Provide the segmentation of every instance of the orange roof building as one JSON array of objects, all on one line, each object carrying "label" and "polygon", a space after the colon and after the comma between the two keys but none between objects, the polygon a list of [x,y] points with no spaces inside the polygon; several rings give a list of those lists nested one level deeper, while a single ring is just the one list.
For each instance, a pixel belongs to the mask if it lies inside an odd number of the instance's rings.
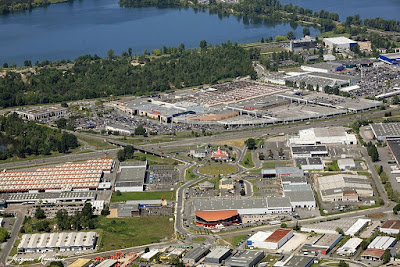
[{"label": "orange roof building", "polygon": [[367,248],[361,256],[361,258],[368,260],[370,260],[377,261],[382,259],[385,252],[385,250],[381,249]]},{"label": "orange roof building", "polygon": [[247,244],[256,248],[265,249],[275,250],[281,248],[286,242],[292,238],[294,234],[292,229],[287,229],[279,228],[272,233],[270,232],[258,232],[248,239],[248,243]]},{"label": "orange roof building", "polygon": [[221,224],[225,226],[239,222],[239,214],[237,210],[220,210],[218,211],[196,211],[195,213],[196,219],[196,223],[197,225],[201,225],[207,227],[214,227],[217,225]]},{"label": "orange roof building", "polygon": [[380,228],[380,232],[386,233],[389,234],[398,234],[400,231],[400,220],[387,220]]},{"label": "orange roof building", "polygon": [[229,155],[226,153],[228,152],[222,151],[219,147],[218,150],[214,152],[212,152],[211,157],[212,159],[219,160],[225,160],[229,159]]}]

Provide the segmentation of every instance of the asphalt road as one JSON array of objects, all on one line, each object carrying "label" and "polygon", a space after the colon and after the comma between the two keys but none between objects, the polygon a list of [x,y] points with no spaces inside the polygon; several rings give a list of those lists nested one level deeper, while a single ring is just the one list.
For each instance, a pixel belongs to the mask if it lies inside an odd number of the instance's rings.
[{"label": "asphalt road", "polygon": [[4,248],[1,250],[0,259],[0,266],[5,266],[7,258],[10,253],[18,235],[21,226],[23,222],[24,218],[25,215],[23,211],[18,211],[14,213],[16,217],[12,230],[10,234],[10,237],[6,243]]}]

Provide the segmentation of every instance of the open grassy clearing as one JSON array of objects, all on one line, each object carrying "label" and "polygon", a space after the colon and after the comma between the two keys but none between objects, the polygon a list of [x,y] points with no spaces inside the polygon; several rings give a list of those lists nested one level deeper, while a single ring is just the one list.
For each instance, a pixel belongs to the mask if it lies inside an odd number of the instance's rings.
[{"label": "open grassy clearing", "polygon": [[232,146],[238,147],[240,148],[244,146],[244,142],[248,139],[246,138],[243,138],[239,139],[234,139],[222,141],[214,142],[212,144]]},{"label": "open grassy clearing", "polygon": [[207,175],[220,175],[218,174],[224,175],[228,175],[234,173],[238,171],[238,169],[236,166],[227,164],[211,164],[213,165],[204,166],[200,167],[198,171],[202,174]]},{"label": "open grassy clearing", "polygon": [[199,176],[193,173],[193,169],[197,166],[193,166],[191,167],[187,169],[186,168],[185,179],[188,180],[194,180],[198,178]]},{"label": "open grassy clearing", "polygon": [[134,159],[132,160],[138,160],[143,161],[147,160],[148,164],[151,165],[177,165],[178,163],[179,162],[171,158],[162,158],[154,155],[141,153],[142,152],[135,152],[134,155]]},{"label": "open grassy clearing", "polygon": [[156,243],[165,238],[172,239],[174,232],[174,223],[169,221],[169,217],[153,216],[145,216],[147,217],[129,218],[120,218],[110,219],[103,217],[99,217],[96,230],[100,235],[99,243],[100,251],[105,251],[128,247],[138,246],[147,244]]},{"label": "open grassy clearing", "polygon": [[247,168],[253,168],[254,166],[253,160],[252,159],[252,155],[251,151],[247,151],[244,157],[242,163],[241,161],[241,165]]},{"label": "open grassy clearing", "polygon": [[91,138],[86,136],[84,137],[82,136],[78,136],[78,140],[81,140],[87,143],[91,146],[93,146],[97,148],[98,149],[107,149],[116,148],[116,147],[108,143],[103,140],[102,140],[95,138]]},{"label": "open grassy clearing", "polygon": [[222,238],[233,246],[237,246],[235,245],[248,236],[245,234],[241,234],[243,235],[231,236],[228,237]]},{"label": "open grassy clearing", "polygon": [[167,200],[175,200],[175,191],[156,191],[154,192],[121,192],[118,196],[118,192],[114,192],[111,199],[111,202],[122,202],[130,200],[148,200],[161,199],[162,197]]}]

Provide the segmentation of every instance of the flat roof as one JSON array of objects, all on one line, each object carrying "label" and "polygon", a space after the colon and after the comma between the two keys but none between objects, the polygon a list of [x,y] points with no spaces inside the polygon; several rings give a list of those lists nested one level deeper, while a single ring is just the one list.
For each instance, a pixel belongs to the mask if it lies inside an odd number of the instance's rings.
[{"label": "flat roof", "polygon": [[383,255],[385,252],[385,250],[381,249],[379,249],[367,248],[362,255],[362,256],[366,257],[370,257],[379,258],[379,259],[383,257]]},{"label": "flat roof", "polygon": [[231,252],[231,249],[226,247],[217,247],[211,251],[206,257],[206,261],[208,259],[219,259],[227,254]]},{"label": "flat roof", "polygon": [[397,164],[399,164],[400,162],[400,139],[387,139],[386,142],[392,153],[396,160]]},{"label": "flat roof", "polygon": [[305,267],[309,266],[314,262],[314,258],[312,257],[298,256],[294,256],[288,260],[284,265],[286,267]]},{"label": "flat roof", "polygon": [[301,154],[317,152],[322,152],[327,153],[328,151],[326,145],[308,145],[304,146],[291,146],[291,150],[293,154]]},{"label": "flat roof", "polygon": [[379,55],[390,59],[400,59],[400,53],[385,53],[387,54],[383,54]]},{"label": "flat roof", "polygon": [[314,242],[312,246],[315,247],[331,247],[336,241],[342,237],[342,235],[340,234],[324,234],[315,242]]},{"label": "flat roof", "polygon": [[88,200],[95,199],[97,194],[93,191],[69,191],[67,192],[52,192],[30,193],[4,193],[0,194],[0,199],[5,199],[7,202],[16,203],[35,201],[36,202],[40,200],[44,201],[49,200],[56,200],[60,201],[77,200],[77,199],[84,200]]},{"label": "flat roof", "polygon": [[276,230],[264,241],[266,242],[277,243],[285,237],[294,230],[290,229],[286,229],[280,228]]},{"label": "flat roof", "polygon": [[234,255],[227,260],[226,259],[226,264],[228,261],[229,265],[238,266],[247,266],[255,260],[255,259],[263,257],[265,255],[263,251],[255,250],[241,250],[243,251],[239,251]]},{"label": "flat roof", "polygon": [[210,222],[214,222],[228,219],[239,215],[237,210],[217,210],[215,211],[195,211],[195,215],[198,217],[199,217],[205,221]]},{"label": "flat roof", "polygon": [[382,228],[385,229],[396,229],[396,230],[400,229],[400,220],[388,220],[381,226],[381,230]]},{"label": "flat roof", "polygon": [[323,38],[324,43],[326,41],[328,41],[332,43],[340,45],[341,44],[346,44],[357,43],[357,42],[346,37],[340,36],[338,37]]},{"label": "flat roof", "polygon": [[201,256],[204,254],[208,254],[210,252],[209,248],[205,247],[196,247],[189,251],[183,258],[189,259],[193,259],[196,260]]},{"label": "flat roof", "polygon": [[376,123],[370,124],[372,130],[376,138],[389,138],[400,137],[400,123],[398,122],[394,122],[392,123]]},{"label": "flat roof", "polygon": [[313,191],[292,191],[290,192],[286,192],[284,193],[286,197],[290,198],[290,201],[293,202],[315,202]]}]

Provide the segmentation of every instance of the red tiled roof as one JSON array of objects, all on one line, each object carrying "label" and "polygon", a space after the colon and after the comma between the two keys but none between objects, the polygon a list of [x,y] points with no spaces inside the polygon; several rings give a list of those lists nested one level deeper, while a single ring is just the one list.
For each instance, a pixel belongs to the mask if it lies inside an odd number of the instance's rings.
[{"label": "red tiled roof", "polygon": [[280,228],[276,230],[265,240],[265,242],[269,242],[276,243],[280,241],[283,238],[289,233],[293,230],[289,229],[284,229]]},{"label": "red tiled roof", "polygon": [[385,250],[381,249],[377,249],[369,248],[367,249],[366,249],[362,255],[362,256],[367,257],[373,257],[381,259],[382,258],[384,253],[385,253]]},{"label": "red tiled roof", "polygon": [[400,220],[389,220],[385,222],[381,227],[382,228],[396,229],[400,229]]},{"label": "red tiled roof", "polygon": [[213,152],[212,153],[212,157],[227,157],[228,155],[227,153],[222,151],[223,150],[218,149],[217,151]]},{"label": "red tiled roof", "polygon": [[236,210],[223,210],[221,211],[196,211],[195,214],[198,218],[199,217],[205,221],[209,222],[213,222],[223,220],[225,220],[238,215],[238,211]]}]

